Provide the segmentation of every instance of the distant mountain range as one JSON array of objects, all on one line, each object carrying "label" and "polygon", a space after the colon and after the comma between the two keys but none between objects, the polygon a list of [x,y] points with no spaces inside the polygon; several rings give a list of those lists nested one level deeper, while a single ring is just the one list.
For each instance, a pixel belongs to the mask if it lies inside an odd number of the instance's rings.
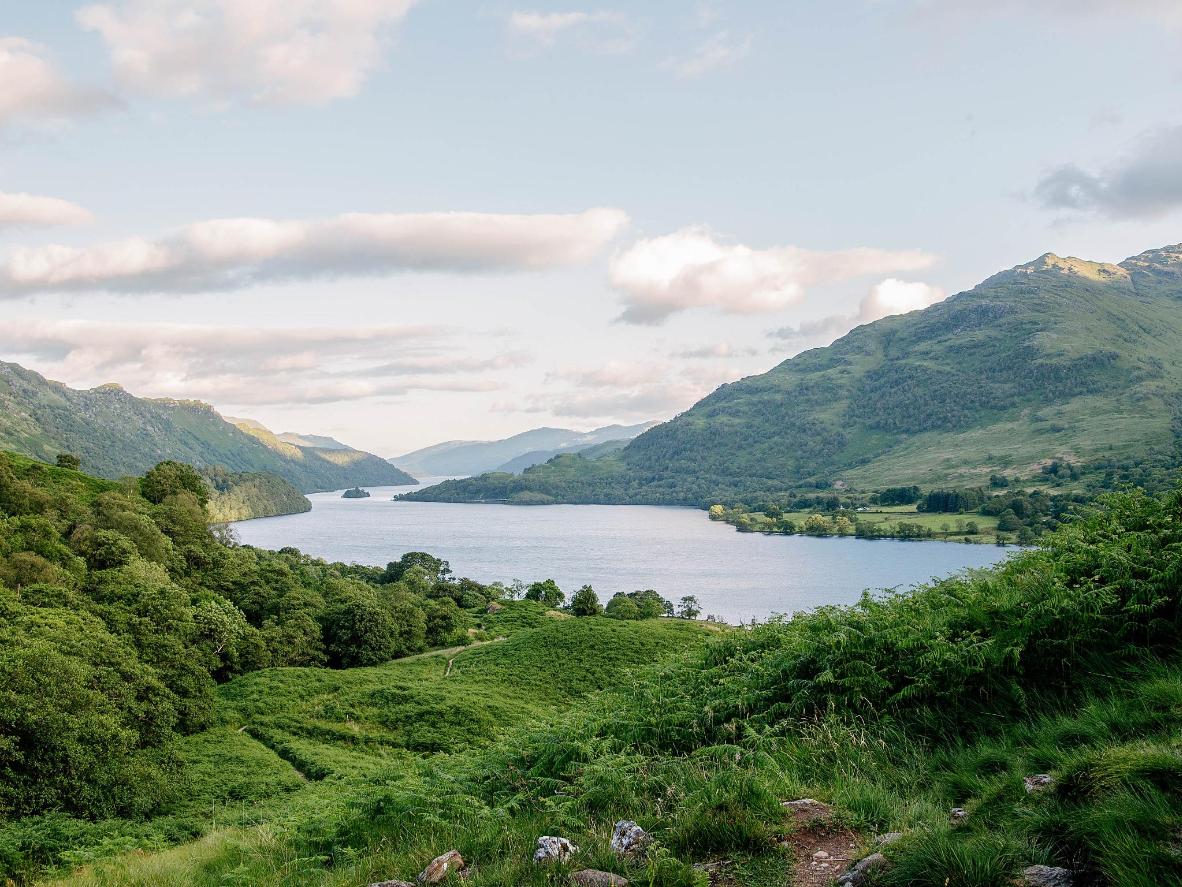
[{"label": "distant mountain range", "polygon": [[858,327],[829,346],[804,352],[764,373],[723,386],[678,417],[639,436],[619,452],[590,459],[562,454],[516,478],[494,475],[443,484],[407,498],[444,501],[556,501],[696,504],[836,485],[870,489],[909,484],[963,486],[988,482],[991,473],[1028,475],[1055,459],[1090,466],[1170,466],[1182,459],[1182,244],[1149,251],[1115,265],[1049,255],[994,275],[976,287],[925,309]]},{"label": "distant mountain range", "polygon": [[546,461],[561,453],[572,453],[610,441],[628,441],[657,424],[653,421],[630,426],[612,425],[586,432],[546,427],[529,430],[505,439],[492,441],[450,441],[423,448],[392,459],[393,463],[419,476],[472,475],[490,471],[520,472],[529,467]]},{"label": "distant mountain range", "polygon": [[[200,469],[220,467],[230,472],[267,472],[285,479],[302,492],[342,489],[353,486],[413,484],[415,479],[376,455],[349,448],[333,439],[291,434],[282,439],[251,419],[228,421],[207,404],[198,401],[136,398],[118,385],[105,385],[89,390],[75,390],[13,363],[0,362],[0,447],[50,462],[63,452],[80,456],[85,472],[109,478],[141,474],[165,458],[189,463]],[[307,442],[329,441],[330,445],[306,445],[290,440],[296,437]]]}]

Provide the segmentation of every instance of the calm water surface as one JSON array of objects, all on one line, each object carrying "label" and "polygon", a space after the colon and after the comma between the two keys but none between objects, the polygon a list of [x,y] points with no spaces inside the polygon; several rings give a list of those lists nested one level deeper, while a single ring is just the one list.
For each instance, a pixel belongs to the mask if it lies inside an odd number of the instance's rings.
[{"label": "calm water surface", "polygon": [[383,565],[408,551],[425,550],[449,561],[455,573],[484,582],[554,578],[568,595],[583,584],[591,584],[604,602],[615,592],[652,588],[671,600],[691,593],[700,599],[704,611],[738,623],[827,604],[854,602],[864,589],[903,588],[964,569],[995,564],[1013,550],[987,545],[742,534],[694,509],[645,506],[605,506],[587,505],[521,506],[396,502],[391,498],[408,487],[373,487],[369,499],[345,500],[337,493],[312,494],[310,513],[235,523],[235,530],[242,543],[272,549],[291,546],[331,561]]}]

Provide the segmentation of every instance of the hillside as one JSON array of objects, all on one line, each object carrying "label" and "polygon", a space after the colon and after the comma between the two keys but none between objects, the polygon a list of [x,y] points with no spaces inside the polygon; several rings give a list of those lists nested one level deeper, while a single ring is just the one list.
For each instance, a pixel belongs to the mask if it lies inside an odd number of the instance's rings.
[{"label": "hillside", "polygon": [[[344,672],[313,668],[260,670],[225,683],[218,692],[216,723],[172,746],[188,790],[155,818],[81,822],[53,816],[0,827],[0,850],[93,862],[53,883],[126,887],[163,884],[351,887],[394,879],[411,883],[432,859],[454,848],[465,861],[472,884],[493,887],[586,883],[571,878],[578,869],[605,870],[649,887],[776,887],[825,884],[859,860],[869,859],[864,887],[969,887],[1075,885],[1142,887],[1182,883],[1182,768],[1177,739],[1182,723],[1180,556],[1182,491],[1160,496],[1121,494],[1000,567],[939,581],[907,594],[885,593],[850,607],[828,607],[703,643],[693,624],[656,620],[619,626],[599,617],[553,620],[540,605],[513,603],[485,624],[508,641]],[[538,866],[530,860],[540,835],[564,835],[578,848],[567,862]],[[636,821],[649,835],[645,854],[619,855],[608,844],[620,820]],[[213,827],[201,840],[156,853],[150,851]]]},{"label": "hillside", "polygon": [[869,490],[908,484],[959,486],[986,483],[991,473],[1026,474],[1055,459],[1097,469],[1126,464],[1166,466],[1178,460],[1182,404],[1182,245],[1147,252],[1114,266],[1048,255],[997,275],[928,309],[860,326],[827,347],[806,351],[763,374],[724,385],[680,416],[640,435],[616,457],[589,462],[565,454],[514,479],[501,475],[447,483],[407,498],[448,501],[531,500],[697,504],[797,489],[842,486]]},{"label": "hillside", "polygon": [[390,461],[419,476],[474,475],[494,470],[516,472],[548,460],[559,453],[571,453],[609,441],[631,439],[656,424],[649,422],[631,426],[612,425],[585,432],[554,428],[533,429],[502,440],[490,441],[449,441],[411,452]]},{"label": "hillside", "polygon": [[[288,818],[307,809],[349,801],[347,781],[397,769],[399,778],[413,777],[434,754],[484,748],[521,727],[543,723],[577,700],[620,683],[629,671],[694,647],[720,628],[686,620],[645,618],[634,604],[631,615],[573,617],[556,609],[563,597],[554,583],[536,583],[548,601],[516,600],[517,592],[453,576],[446,562],[416,551],[382,568],[326,563],[289,548],[276,552],[240,547],[207,526],[205,481],[189,466],[166,461],[139,479],[116,483],[0,451],[0,882],[27,884],[46,863],[73,864],[131,847],[160,847],[236,821]],[[653,617],[665,602],[646,599]]]},{"label": "hillside", "polygon": [[206,470],[204,476],[211,487],[210,499],[206,506],[211,523],[225,523],[274,516],[301,513],[311,510],[311,502],[287,480],[276,475],[264,472],[250,473],[232,473],[217,468]]},{"label": "hillside", "polygon": [[60,452],[78,455],[86,472],[108,478],[140,474],[162,460],[172,459],[204,469],[218,465],[232,472],[269,472],[285,479],[303,492],[341,489],[356,485],[410,484],[416,481],[377,456],[359,451],[297,446],[280,440],[257,423],[245,429],[229,423],[209,405],[196,401],[136,398],[115,384],[88,390],[74,390],[15,364],[0,362],[0,447],[52,462]]}]

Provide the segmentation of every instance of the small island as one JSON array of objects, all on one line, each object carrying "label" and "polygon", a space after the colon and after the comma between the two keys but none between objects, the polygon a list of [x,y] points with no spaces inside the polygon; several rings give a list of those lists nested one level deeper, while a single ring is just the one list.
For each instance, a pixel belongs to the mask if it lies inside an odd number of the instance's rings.
[{"label": "small island", "polygon": [[368,491],[360,487],[355,487],[345,490],[342,495],[342,498],[349,499],[355,499],[368,498],[372,495]]}]

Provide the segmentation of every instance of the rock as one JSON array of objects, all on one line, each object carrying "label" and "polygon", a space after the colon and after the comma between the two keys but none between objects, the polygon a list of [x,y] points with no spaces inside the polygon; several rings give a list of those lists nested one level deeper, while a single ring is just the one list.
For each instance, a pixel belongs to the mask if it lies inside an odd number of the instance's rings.
[{"label": "rock", "polygon": [[1054,778],[1048,774],[1035,774],[1035,775],[1024,777],[1025,792],[1030,793],[1050,788],[1054,785]]},{"label": "rock", "polygon": [[437,884],[444,880],[450,873],[459,872],[465,867],[464,861],[458,851],[452,850],[435,858],[420,874],[417,879],[419,884]]},{"label": "rock", "polygon": [[875,843],[881,847],[894,843],[903,837],[903,832],[889,832],[878,836],[875,839]]},{"label": "rock", "polygon": [[557,862],[567,862],[579,849],[566,838],[553,836],[541,836],[537,842],[537,848],[533,858],[534,864],[547,864]]},{"label": "rock", "polygon": [[622,820],[615,823],[610,845],[611,850],[619,856],[634,856],[642,853],[651,841],[649,834],[635,822],[630,820]]},{"label": "rock", "polygon": [[628,887],[629,881],[615,874],[598,870],[582,870],[573,875],[572,880],[580,887]]},{"label": "rock", "polygon": [[376,882],[369,884],[368,887],[417,887],[413,883],[397,880],[385,880],[387,881]]},{"label": "rock", "polygon": [[952,809],[950,812],[950,820],[953,825],[959,825],[966,821],[968,817],[968,813],[966,809],[958,807]]},{"label": "rock", "polygon": [[822,850],[819,850],[813,853],[813,859],[818,860],[825,860],[829,858],[830,854],[826,851]]},{"label": "rock", "polygon": [[1016,884],[1026,887],[1072,887],[1074,880],[1073,871],[1063,868],[1042,865],[1034,865],[1024,869]]},{"label": "rock", "polygon": [[882,853],[874,853],[858,862],[838,878],[836,883],[841,887],[859,887],[867,882],[874,872],[883,870],[889,867],[890,863]]},{"label": "rock", "polygon": [[804,798],[795,800],[783,802],[782,806],[791,811],[794,818],[798,823],[805,823],[828,818],[832,816],[832,808],[828,805],[811,798]]}]

